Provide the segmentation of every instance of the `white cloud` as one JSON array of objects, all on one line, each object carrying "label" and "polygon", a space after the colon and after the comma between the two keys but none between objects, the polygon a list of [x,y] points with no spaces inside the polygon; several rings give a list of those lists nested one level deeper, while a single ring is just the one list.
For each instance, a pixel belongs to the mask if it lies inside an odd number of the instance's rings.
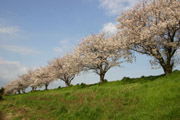
[{"label": "white cloud", "polygon": [[11,45],[3,45],[5,46],[0,46],[0,48],[8,51],[18,53],[22,55],[30,55],[35,54],[38,52],[33,49],[29,48],[25,48],[21,46]]},{"label": "white cloud", "polygon": [[4,86],[6,83],[17,78],[18,75],[26,73],[28,69],[26,69],[28,68],[22,65],[17,61],[9,61],[4,59],[0,57],[0,87]]},{"label": "white cloud", "polygon": [[20,30],[19,29],[18,27],[13,27],[9,26],[11,27],[0,27],[0,34],[7,34],[11,35],[16,33]]},{"label": "white cloud", "polygon": [[116,25],[111,22],[107,23],[106,22],[103,26],[102,30],[100,31],[110,34],[115,34],[117,31]]},{"label": "white cloud", "polygon": [[0,20],[0,44],[2,44],[2,42],[13,41],[11,40],[17,41],[15,40],[22,39],[24,37],[26,37],[22,35],[23,31],[18,28],[20,27],[16,26],[12,26],[1,23],[1,18]]},{"label": "white cloud", "polygon": [[139,0],[99,0],[99,7],[104,9],[106,14],[111,16],[114,15],[119,15],[121,11],[123,11],[133,7],[138,1],[141,1]]}]

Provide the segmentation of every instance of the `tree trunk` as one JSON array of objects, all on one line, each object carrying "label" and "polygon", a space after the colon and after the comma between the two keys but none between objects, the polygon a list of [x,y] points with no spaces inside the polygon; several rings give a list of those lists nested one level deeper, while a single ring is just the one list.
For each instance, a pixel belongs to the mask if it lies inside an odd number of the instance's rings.
[{"label": "tree trunk", "polygon": [[104,82],[104,78],[105,74],[103,72],[101,73],[100,74],[100,83],[103,83]]},{"label": "tree trunk", "polygon": [[159,59],[159,63],[163,69],[165,75],[169,75],[168,74],[172,73],[173,68],[174,64],[173,61],[171,64],[171,57],[168,56],[167,58],[167,62],[165,62],[165,61],[162,57]]},{"label": "tree trunk", "polygon": [[23,95],[25,92],[25,90],[23,88],[22,91]]},{"label": "tree trunk", "polygon": [[70,85],[71,84],[67,81],[65,81],[66,87],[69,87]]},{"label": "tree trunk", "polygon": [[32,87],[32,92],[37,90],[35,89],[38,87]]},{"label": "tree trunk", "polygon": [[45,84],[45,90],[48,90],[48,85],[50,84]]},{"label": "tree trunk", "polygon": [[20,90],[18,90],[18,94],[21,94]]},{"label": "tree trunk", "polygon": [[164,71],[165,75],[167,75],[171,73],[172,73],[172,66],[168,65],[164,65],[166,66],[162,66]]},{"label": "tree trunk", "polygon": [[32,92],[35,91],[35,87],[32,87]]}]

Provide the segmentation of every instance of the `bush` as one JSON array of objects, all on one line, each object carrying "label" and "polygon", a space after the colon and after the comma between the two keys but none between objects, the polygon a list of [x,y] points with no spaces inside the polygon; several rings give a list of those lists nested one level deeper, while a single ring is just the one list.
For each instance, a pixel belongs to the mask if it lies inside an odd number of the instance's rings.
[{"label": "bush", "polygon": [[3,86],[0,90],[0,100],[4,99],[3,98],[4,89]]},{"label": "bush", "polygon": [[1,94],[0,96],[0,100],[4,99],[3,98]]},{"label": "bush", "polygon": [[121,81],[129,81],[131,79],[128,77],[123,77]]},{"label": "bush", "polygon": [[79,82],[76,86],[79,88],[85,88],[87,86],[89,86],[84,83],[79,84]]},{"label": "bush", "polygon": [[85,88],[86,86],[86,84],[85,83],[81,83],[80,86],[81,88]]},{"label": "bush", "polygon": [[145,76],[141,76],[141,78],[145,78]]},{"label": "bush", "polygon": [[103,83],[107,83],[108,81],[109,80],[105,79],[104,78]]},{"label": "bush", "polygon": [[3,86],[0,90],[0,94],[3,94],[4,90]]}]

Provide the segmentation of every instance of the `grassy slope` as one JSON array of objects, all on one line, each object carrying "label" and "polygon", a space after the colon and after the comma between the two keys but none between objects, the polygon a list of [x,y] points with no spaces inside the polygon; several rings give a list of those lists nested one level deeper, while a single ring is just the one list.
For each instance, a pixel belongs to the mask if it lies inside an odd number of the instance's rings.
[{"label": "grassy slope", "polygon": [[73,86],[69,88],[63,88],[54,90],[42,91],[34,92],[21,95],[5,96],[3,101],[0,102],[0,110],[3,112],[5,119],[20,120],[24,118],[27,120],[61,120],[65,119],[74,120],[113,120],[111,119],[118,120],[180,120],[180,71],[175,71],[170,75],[166,76],[152,77],[144,77],[136,79],[130,79],[126,78],[121,81],[110,82],[100,85],[98,84],[90,86],[82,87],[84,86]]}]

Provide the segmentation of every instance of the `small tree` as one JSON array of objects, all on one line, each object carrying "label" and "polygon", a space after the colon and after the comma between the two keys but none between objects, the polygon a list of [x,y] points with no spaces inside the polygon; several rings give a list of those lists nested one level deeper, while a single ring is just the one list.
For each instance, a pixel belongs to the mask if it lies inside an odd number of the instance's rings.
[{"label": "small tree", "polygon": [[168,74],[172,72],[173,68],[177,65],[178,61],[178,60],[175,55],[176,52],[180,46],[180,1],[178,0],[145,0],[141,3],[138,3],[134,8],[127,10],[129,11],[122,12],[121,16],[116,19],[119,23],[118,27],[119,31],[118,36],[119,40],[123,41],[125,45],[129,47],[129,49],[133,50],[140,53],[148,55],[153,57],[153,60],[151,62],[152,65],[160,65],[163,69],[165,74]]},{"label": "small tree", "polygon": [[59,79],[65,82],[65,83],[67,87],[70,86],[71,81],[74,79],[75,75],[77,75],[81,70],[80,71],[79,61],[75,55],[71,54],[66,54],[66,55],[60,58],[53,59],[53,60],[49,62],[49,64],[53,73],[54,79]]},{"label": "small tree", "polygon": [[94,72],[100,76],[100,83],[103,83],[105,75],[109,69],[115,66],[119,66],[123,61],[119,59],[123,57],[125,58],[129,58],[129,56],[128,51],[124,50],[122,45],[121,47],[116,45],[115,43],[116,40],[112,37],[105,36],[104,32],[100,34],[95,35],[91,35],[83,39],[83,40],[75,49],[75,53],[78,54],[80,60],[84,71],[92,70]]}]

